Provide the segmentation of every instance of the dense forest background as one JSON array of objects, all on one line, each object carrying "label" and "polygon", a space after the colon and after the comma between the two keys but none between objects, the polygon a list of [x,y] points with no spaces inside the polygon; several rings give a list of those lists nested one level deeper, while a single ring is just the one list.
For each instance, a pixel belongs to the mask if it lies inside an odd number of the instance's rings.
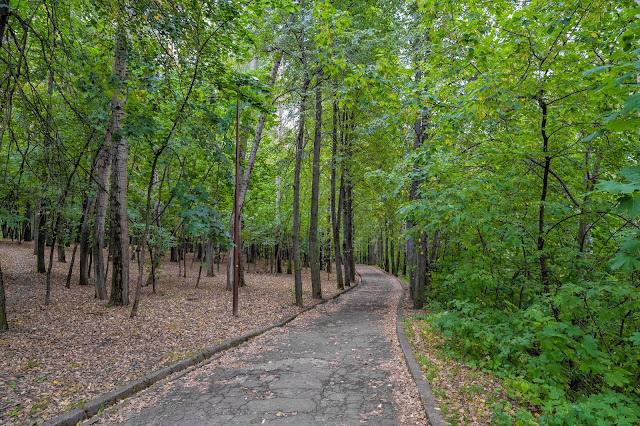
[{"label": "dense forest background", "polygon": [[[320,268],[337,270],[339,288],[355,281],[355,263],[373,263],[408,280],[414,306],[445,334],[451,352],[503,377],[511,392],[536,406],[538,411],[517,413],[519,421],[552,424],[634,423],[640,421],[640,233],[640,168],[637,164],[640,146],[640,6],[635,0],[514,1],[386,0],[122,1],[78,0],[68,1],[4,0],[0,5],[0,221],[4,238],[34,242],[39,271],[47,277],[42,300],[49,301],[51,263],[64,260],[64,246],[71,246],[81,277],[68,285],[93,285],[96,297],[115,305],[130,305],[135,318],[141,285],[155,285],[155,270],[163,253],[180,262],[186,251],[197,252],[206,275],[232,246],[236,112],[238,105],[241,160],[240,201],[244,258],[270,258],[272,272],[295,275],[295,303],[302,305],[300,269],[310,265],[315,297],[320,299]],[[0,265],[0,329],[11,325]],[[129,268],[139,269],[137,283],[129,283]]]}]

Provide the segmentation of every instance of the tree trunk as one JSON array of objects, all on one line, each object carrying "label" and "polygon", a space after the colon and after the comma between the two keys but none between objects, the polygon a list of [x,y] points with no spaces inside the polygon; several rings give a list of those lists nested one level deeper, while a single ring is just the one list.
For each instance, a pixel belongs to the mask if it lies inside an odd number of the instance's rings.
[{"label": "tree trunk", "polygon": [[206,275],[208,277],[213,277],[214,275],[213,258],[214,260],[214,245],[212,239],[208,238],[206,241],[205,260],[207,268]]},{"label": "tree trunk", "polygon": [[331,164],[330,201],[331,219],[335,267],[336,271],[337,287],[340,291],[344,289],[344,283],[342,273],[342,267],[340,247],[340,217],[341,199],[336,207],[336,180],[337,158],[337,149],[338,139],[337,135],[338,127],[338,114],[337,93],[334,92],[332,126],[332,157]]},{"label": "tree trunk", "polygon": [[46,232],[45,233],[46,215],[42,210],[42,205],[38,213],[38,221],[37,252],[37,273],[46,273],[45,254]]},{"label": "tree trunk", "polygon": [[[151,220],[151,201],[154,185],[157,180],[156,169],[159,157],[164,150],[166,145],[164,145],[154,152],[154,157],[151,170],[151,178],[147,189],[147,193],[145,211],[145,227],[141,242],[140,243],[140,252],[138,262],[138,274],[134,299],[134,301],[130,315],[133,319],[137,314],[137,310],[139,305],[142,282],[144,271],[144,265],[146,248],[150,230]],[[150,260],[153,264],[153,259]]]},{"label": "tree trunk", "polygon": [[90,200],[88,195],[84,201],[83,211],[80,230],[80,241],[79,248],[80,246],[79,273],[79,285],[84,286],[89,285],[89,260],[90,248],[89,244],[90,224],[90,220],[91,212],[93,209],[94,204],[93,199]]},{"label": "tree trunk", "polygon": [[[254,133],[254,137],[251,150],[244,170],[244,174],[241,180],[238,200],[239,210],[241,216],[244,205],[246,195],[260,142],[266,119],[266,114],[262,113],[259,118],[257,126]],[[269,81],[269,87],[273,87],[275,82],[282,59],[282,53],[278,53],[274,61]],[[227,291],[232,291],[233,287],[232,281],[233,279],[233,273],[231,257],[227,263]],[[233,210],[230,218],[229,235],[233,236],[233,222],[234,214]]]},{"label": "tree trunk", "polygon": [[[59,225],[56,231],[58,243],[57,248],[57,258],[58,262],[62,263],[66,263],[66,259],[65,242],[63,237],[64,235],[64,220],[59,220]],[[62,213],[57,213],[60,214]]]},{"label": "tree trunk", "polygon": [[540,267],[540,277],[543,293],[548,293],[550,281],[549,272],[547,264],[547,257],[544,251],[545,241],[545,209],[548,187],[548,181],[551,159],[548,150],[549,136],[546,130],[548,106],[542,98],[543,94],[542,92],[538,99],[539,107],[542,113],[541,128],[541,135],[543,143],[543,153],[545,156],[543,176],[543,181],[541,191],[538,221],[538,231],[537,248],[539,255],[538,259]]},{"label": "tree trunk", "polygon": [[108,194],[107,189],[108,185],[110,162],[110,154],[109,156],[110,145],[107,145],[107,140],[105,137],[105,142],[98,152],[96,157],[95,174],[95,180],[97,187],[97,193],[95,202],[94,225],[92,243],[92,254],[94,273],[94,281],[96,292],[96,297],[100,300],[107,300],[104,254],[105,228]]},{"label": "tree trunk", "polygon": [[293,256],[295,302],[297,306],[303,307],[302,287],[300,249],[299,245],[300,229],[300,178],[302,158],[304,147],[304,135],[307,95],[307,91],[310,83],[310,79],[306,67],[306,57],[303,49],[304,75],[302,89],[302,96],[300,108],[298,131],[296,142],[295,164],[293,190],[293,215],[291,237]]},{"label": "tree trunk", "polygon": [[0,264],[0,332],[9,328],[8,325],[6,310],[6,300],[2,269],[1,262]]},{"label": "tree trunk", "polygon": [[125,113],[124,106],[126,102],[126,96],[123,89],[126,84],[127,54],[125,35],[119,29],[115,37],[113,72],[116,78],[123,86],[115,91],[111,103],[111,119],[105,145],[111,146],[112,160],[111,195],[110,202],[111,222],[111,242],[110,251],[113,265],[110,304],[116,306],[129,305],[129,229],[127,211],[127,162],[128,146],[127,139],[122,129],[122,123]]},{"label": "tree trunk", "polygon": [[75,244],[74,247],[72,254],[72,257],[70,262],[69,269],[66,282],[66,288],[71,288],[71,279],[73,271],[78,244]]},{"label": "tree trunk", "polygon": [[276,219],[275,240],[274,253],[276,268],[276,274],[282,274],[281,253],[281,249],[280,245],[281,237],[281,228],[280,224],[281,220],[281,212],[280,208],[281,196],[281,192],[280,188],[281,182],[281,178],[277,174],[275,183],[276,185]]},{"label": "tree trunk", "polygon": [[34,245],[33,250],[33,254],[37,256],[38,255],[39,239],[40,231],[39,227],[40,223],[41,199],[38,199],[35,204],[34,214],[33,221],[33,239]]},{"label": "tree trunk", "polygon": [[349,131],[352,126],[349,121],[353,122],[353,112],[350,116],[345,113],[344,128],[344,146],[345,160],[343,164],[344,189],[343,220],[344,253],[346,278],[345,283],[355,283],[355,259],[353,235],[353,207],[352,190],[353,186],[351,172],[351,157],[352,153],[351,144],[351,135]]},{"label": "tree trunk", "polygon": [[32,241],[32,234],[31,217],[33,213],[31,204],[28,200],[26,203],[26,210],[25,215],[27,219],[24,223],[23,234],[23,239],[26,243]]},{"label": "tree trunk", "polygon": [[317,300],[322,298],[318,241],[318,203],[320,179],[320,161],[322,118],[322,94],[320,82],[323,73],[319,73],[317,77],[316,94],[316,107],[314,136],[313,153],[313,167],[312,180],[311,205],[309,235],[309,247],[312,287],[312,297]]}]

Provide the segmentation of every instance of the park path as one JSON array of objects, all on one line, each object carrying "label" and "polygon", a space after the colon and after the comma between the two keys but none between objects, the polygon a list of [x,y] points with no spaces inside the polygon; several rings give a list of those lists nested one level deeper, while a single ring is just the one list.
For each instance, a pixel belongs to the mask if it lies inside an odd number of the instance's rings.
[{"label": "park path", "polygon": [[229,425],[234,424],[355,425],[364,424],[377,425],[422,424],[418,417],[409,420],[405,399],[410,399],[406,387],[415,385],[403,375],[404,364],[398,355],[395,323],[398,301],[402,294],[399,283],[373,267],[358,266],[363,282],[351,291],[334,300],[312,310],[282,328],[277,328],[177,378],[155,386],[125,401],[89,423],[139,425]]}]

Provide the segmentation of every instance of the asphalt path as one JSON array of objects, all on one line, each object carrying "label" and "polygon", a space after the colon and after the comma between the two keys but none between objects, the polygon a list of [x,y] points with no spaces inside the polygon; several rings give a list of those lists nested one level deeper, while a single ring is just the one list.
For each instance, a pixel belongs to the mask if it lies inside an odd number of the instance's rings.
[{"label": "asphalt path", "polygon": [[402,292],[397,282],[375,268],[363,266],[358,268],[363,282],[352,291],[305,314],[284,327],[275,329],[183,375],[152,387],[107,410],[89,423],[137,425],[246,425],[261,424],[324,425],[396,425],[398,410],[394,403],[394,388],[398,386],[391,378],[394,340],[389,337],[389,323],[391,318],[394,333],[396,311]]}]

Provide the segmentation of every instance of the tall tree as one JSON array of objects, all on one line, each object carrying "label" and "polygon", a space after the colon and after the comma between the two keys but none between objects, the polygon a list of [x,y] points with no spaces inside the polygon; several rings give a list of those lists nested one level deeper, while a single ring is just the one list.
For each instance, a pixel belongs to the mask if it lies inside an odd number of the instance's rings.
[{"label": "tall tree", "polygon": [[127,39],[124,28],[121,26],[117,29],[115,37],[113,69],[114,76],[118,84],[111,101],[111,118],[107,132],[105,145],[110,147],[112,166],[110,207],[111,217],[111,242],[109,248],[113,263],[112,272],[112,282],[110,300],[111,305],[129,305],[129,228],[127,211],[128,161],[128,147],[127,138],[123,130],[123,121],[125,114],[127,69],[128,53]]},{"label": "tall tree", "polygon": [[312,289],[312,297],[316,299],[322,299],[322,294],[320,272],[320,258],[318,246],[318,204],[320,180],[320,155],[322,139],[322,93],[321,84],[323,75],[321,71],[317,74],[316,87],[315,122],[313,152],[313,163],[310,218],[309,233],[309,248],[311,269]]},{"label": "tall tree", "polygon": [[337,92],[334,91],[332,125],[332,147],[331,170],[330,193],[330,199],[331,219],[334,254],[337,283],[337,288],[341,290],[344,289],[344,284],[342,272],[342,266],[340,246],[340,219],[341,203],[336,204],[336,178],[337,166],[338,144],[338,122],[339,112],[337,100]]}]

